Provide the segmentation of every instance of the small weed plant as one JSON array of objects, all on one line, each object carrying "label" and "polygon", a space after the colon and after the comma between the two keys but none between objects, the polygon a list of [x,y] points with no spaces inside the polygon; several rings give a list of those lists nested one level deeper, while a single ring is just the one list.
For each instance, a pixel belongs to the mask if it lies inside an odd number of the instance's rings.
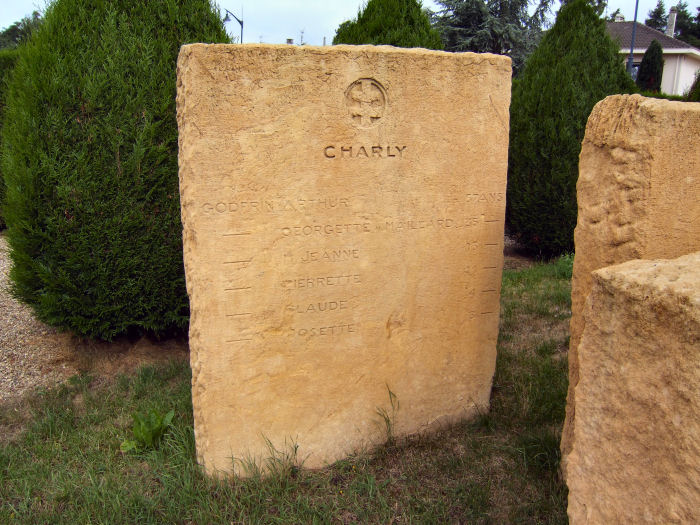
[{"label": "small weed plant", "polygon": [[157,448],[162,436],[170,425],[174,416],[174,410],[171,410],[164,415],[153,409],[145,413],[135,413],[132,415],[133,421],[133,440],[126,440],[121,444],[120,448],[122,452],[138,451],[151,448]]},{"label": "small weed plant", "polygon": [[395,443],[394,428],[395,430],[395,418],[400,406],[399,400],[394,392],[386,384],[388,393],[390,405],[390,411],[382,407],[377,408],[376,412],[380,417],[383,424],[386,435],[386,440],[387,444],[392,445]]}]

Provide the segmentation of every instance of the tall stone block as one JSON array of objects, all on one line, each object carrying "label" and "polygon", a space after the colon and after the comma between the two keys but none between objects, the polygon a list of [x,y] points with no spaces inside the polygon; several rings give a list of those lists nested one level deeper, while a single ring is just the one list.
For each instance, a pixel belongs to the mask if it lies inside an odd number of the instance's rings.
[{"label": "tall stone block", "polygon": [[195,45],[183,46],[178,63],[178,103],[180,180],[186,277],[191,307],[190,341],[197,454],[209,473],[240,471],[240,460],[261,462],[270,455],[270,444],[279,451],[293,442],[304,465],[317,468],[387,437],[384,415],[397,435],[416,432],[488,407],[498,327],[510,97],[510,61],[506,57],[365,46],[304,47],[257,45]]},{"label": "tall stone block", "polygon": [[700,127],[700,104],[651,99],[635,95],[617,95],[606,98],[595,106],[588,120],[579,163],[579,178],[577,184],[578,220],[575,232],[575,254],[572,284],[572,312],[569,357],[569,387],[562,445],[563,462],[572,447],[572,426],[576,409],[575,388],[579,380],[578,345],[585,326],[583,309],[592,284],[591,272],[600,268],[634,259],[674,258],[700,249]]},{"label": "tall stone block", "polygon": [[576,412],[573,448],[567,463],[567,480],[569,488],[569,517],[572,524],[653,523],[700,523],[700,382],[700,251],[677,259],[653,261],[637,260],[595,271],[584,315],[585,325],[579,347],[580,379],[576,388]]}]

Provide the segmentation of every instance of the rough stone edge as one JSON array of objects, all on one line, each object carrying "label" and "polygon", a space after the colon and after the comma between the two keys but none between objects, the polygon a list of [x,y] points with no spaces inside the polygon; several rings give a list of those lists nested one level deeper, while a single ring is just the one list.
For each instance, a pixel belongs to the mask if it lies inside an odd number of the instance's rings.
[{"label": "rough stone edge", "polygon": [[[643,260],[631,260],[591,272],[592,287],[586,299],[584,316],[589,317],[594,307],[591,299],[596,288],[606,295],[612,297],[624,297],[628,301],[646,305],[646,310],[653,310],[656,317],[666,318],[671,322],[679,318],[687,319],[689,331],[679,334],[682,339],[692,345],[700,340],[700,295],[696,289],[694,295],[678,286],[678,279],[659,279],[659,273],[654,274],[654,268],[659,267],[663,270],[673,263],[681,265],[686,261],[700,258],[700,251],[673,259]],[[576,498],[575,490],[569,489],[567,512],[570,523],[581,523],[577,517],[585,512],[586,504]],[[575,440],[571,440],[570,458],[579,459]],[[569,478],[570,463],[562,464],[562,469],[565,479]],[[584,326],[581,341],[588,334]],[[668,301],[670,294],[678,300]],[[573,434],[575,430],[573,420],[571,424]]]},{"label": "rough stone edge", "polygon": [[[607,97],[595,105],[587,122],[580,159],[589,154],[589,150],[597,150],[618,148],[626,151],[639,153],[644,164],[642,168],[650,179],[653,159],[648,150],[649,146],[645,140],[640,140],[639,132],[645,130],[645,123],[656,121],[658,113],[684,113],[690,111],[700,111],[700,104],[649,98],[634,93],[634,95],[614,95]],[[572,281],[572,298],[580,297],[582,305],[572,304],[572,318],[570,322],[571,337],[568,356],[569,370],[569,383],[567,397],[566,412],[560,447],[561,453],[561,471],[566,479],[566,459],[573,446],[573,423],[575,416],[575,388],[579,380],[578,367],[578,345],[585,326],[583,321],[586,299],[576,292],[578,288],[592,289],[592,276],[580,269],[581,261],[575,257]],[[636,237],[628,246],[636,258],[641,258],[645,247],[645,239]],[[574,236],[576,245],[577,234],[581,234],[581,209],[579,206],[577,224]],[[635,171],[641,171],[639,165],[635,163]],[[580,319],[580,331],[577,323]],[[579,190],[577,182],[577,195]]]},{"label": "rough stone edge", "polygon": [[308,45],[300,46],[284,44],[215,44],[193,43],[181,46],[178,61],[178,72],[182,60],[186,60],[194,52],[204,49],[217,51],[234,50],[243,50],[247,51],[262,50],[270,51],[277,50],[282,50],[292,54],[331,54],[342,53],[386,55],[407,55],[449,57],[457,57],[462,60],[478,64],[487,62],[494,66],[511,71],[512,60],[508,56],[489,53],[459,52],[452,52],[422,48],[404,48],[387,45],[353,45],[343,44],[328,46],[314,46]]},{"label": "rough stone edge", "polygon": [[[186,147],[184,137],[192,135],[192,124],[188,122],[187,94],[191,91],[188,75],[192,74],[190,62],[192,56],[195,51],[196,44],[182,46],[178,56],[176,70],[176,101],[178,132],[178,172],[181,210],[181,219],[183,227],[183,256],[186,278],[186,287],[189,300],[192,301],[192,293],[193,285],[191,279],[192,273],[187,271],[191,263],[188,254],[188,248],[195,240],[195,233],[191,228],[187,216],[187,203],[185,199],[185,179],[191,180],[192,169],[189,158],[185,155]],[[198,378],[201,370],[199,359],[200,344],[198,335],[192,328],[197,324],[192,322],[196,313],[196,308],[190,308],[190,328],[189,332],[190,364],[192,373],[191,384],[193,397],[197,396],[196,389],[201,388]],[[202,443],[202,437],[207,435],[203,428],[204,420],[199,413],[199,407],[198,403],[193,403],[194,426],[195,442],[199,443],[201,447],[208,448],[208,443]],[[203,466],[203,457],[200,453],[201,449],[197,448],[197,459],[199,464]]]}]

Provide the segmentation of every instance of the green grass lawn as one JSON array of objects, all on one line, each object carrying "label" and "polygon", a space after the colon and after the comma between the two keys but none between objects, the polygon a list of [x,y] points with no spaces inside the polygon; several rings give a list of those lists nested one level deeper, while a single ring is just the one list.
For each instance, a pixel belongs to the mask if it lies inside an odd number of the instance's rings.
[{"label": "green grass lawn", "polygon": [[[565,257],[552,263],[504,272],[497,368],[490,413],[433,433],[394,440],[371,452],[355,455],[317,472],[300,469],[291,461],[277,461],[274,476],[216,481],[205,478],[195,461],[189,366],[180,362],[143,369],[109,384],[79,375],[63,386],[41,393],[19,405],[0,407],[0,523],[376,523],[566,523],[566,488],[559,476],[559,438],[564,415],[567,380],[568,321],[570,316],[571,257]],[[132,414],[152,409],[163,414],[174,408],[175,416],[158,449],[123,454],[119,444],[132,437]]]}]

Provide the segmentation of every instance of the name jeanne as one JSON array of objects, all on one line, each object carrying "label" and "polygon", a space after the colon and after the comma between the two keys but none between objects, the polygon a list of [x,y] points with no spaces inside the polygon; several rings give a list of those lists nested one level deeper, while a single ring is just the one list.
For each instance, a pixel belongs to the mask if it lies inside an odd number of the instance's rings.
[{"label": "name jeanne", "polygon": [[383,146],[379,145],[367,146],[345,146],[329,145],[322,150],[325,157],[330,159],[341,158],[402,158],[406,150],[407,146],[397,146],[391,145]]}]

